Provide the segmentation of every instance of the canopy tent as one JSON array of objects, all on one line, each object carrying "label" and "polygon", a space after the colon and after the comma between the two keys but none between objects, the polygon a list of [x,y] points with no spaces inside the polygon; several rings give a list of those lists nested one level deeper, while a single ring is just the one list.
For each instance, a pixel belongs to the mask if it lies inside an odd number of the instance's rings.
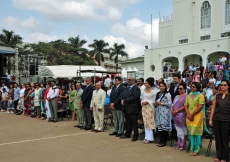
[{"label": "canopy tent", "polygon": [[[39,76],[42,77],[52,77],[56,79],[57,78],[67,78],[71,79],[72,78],[77,77],[77,71],[80,71],[79,69],[81,69],[81,71],[87,71],[89,72],[81,73],[81,77],[89,77],[94,76],[94,70],[97,71],[101,71],[106,72],[106,69],[100,66],[81,66],[81,67],[78,65],[59,65],[57,66],[39,66],[38,73]],[[101,73],[95,73],[96,76],[100,76],[101,78]]]},{"label": "canopy tent", "polygon": [[8,47],[6,47],[0,46],[0,54],[9,55],[14,55],[16,53],[15,49]]},{"label": "canopy tent", "polygon": [[124,78],[127,78],[127,71],[124,67],[121,72],[121,76]]}]

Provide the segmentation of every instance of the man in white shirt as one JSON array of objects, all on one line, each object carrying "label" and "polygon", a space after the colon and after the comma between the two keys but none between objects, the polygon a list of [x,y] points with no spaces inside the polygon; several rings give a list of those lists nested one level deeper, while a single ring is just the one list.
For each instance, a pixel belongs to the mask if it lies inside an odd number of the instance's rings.
[{"label": "man in white shirt", "polygon": [[107,75],[105,80],[104,83],[104,87],[107,92],[107,88],[110,86],[111,80],[109,77],[109,75]]},{"label": "man in white shirt", "polygon": [[209,101],[210,96],[213,94],[213,91],[212,91],[214,87],[215,83],[214,85],[214,82],[209,80],[209,84],[206,86],[208,86],[206,90],[206,94],[205,95],[208,101]]},{"label": "man in white shirt", "polygon": [[49,100],[49,104],[51,115],[51,120],[50,118],[49,122],[57,122],[58,118],[57,115],[57,109],[58,107],[57,102],[57,98],[59,95],[59,90],[57,86],[56,87],[56,83],[57,82],[53,81],[51,83],[51,89],[50,87],[47,97],[48,102]]},{"label": "man in white shirt", "polygon": [[215,79],[213,74],[212,74],[209,80],[209,82],[213,82],[215,86],[216,82],[216,79]]},{"label": "man in white shirt", "polygon": [[2,83],[2,90],[4,87],[7,93],[9,90],[7,86],[6,87],[5,83]]}]

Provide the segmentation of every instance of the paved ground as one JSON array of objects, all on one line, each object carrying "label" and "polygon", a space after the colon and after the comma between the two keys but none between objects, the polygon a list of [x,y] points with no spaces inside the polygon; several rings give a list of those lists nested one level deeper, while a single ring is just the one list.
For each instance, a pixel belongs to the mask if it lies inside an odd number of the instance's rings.
[{"label": "paved ground", "polygon": [[128,139],[121,139],[114,137],[109,137],[108,133],[112,131],[109,129],[102,133],[93,133],[89,131],[80,130],[73,127],[75,122],[62,121],[58,123],[48,123],[48,122],[23,116],[18,116],[1,112],[0,115],[0,121],[1,125],[0,130],[0,162],[68,162],[124,162],[168,162],[174,161],[177,162],[194,162],[192,161],[200,162],[213,161],[215,152],[213,143],[210,157],[205,157],[205,151],[207,147],[207,140],[203,140],[203,147],[199,156],[195,157],[190,157],[185,151],[181,152],[175,151],[171,147],[167,146],[159,149],[155,144],[149,144],[145,145],[140,142],[142,141],[132,142]]}]

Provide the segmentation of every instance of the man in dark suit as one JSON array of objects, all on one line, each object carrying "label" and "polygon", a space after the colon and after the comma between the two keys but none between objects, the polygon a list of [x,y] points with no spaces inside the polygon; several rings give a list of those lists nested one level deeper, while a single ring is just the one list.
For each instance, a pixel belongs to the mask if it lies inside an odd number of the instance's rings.
[{"label": "man in dark suit", "polygon": [[80,129],[90,130],[92,126],[92,111],[90,109],[90,105],[92,97],[92,94],[94,90],[92,86],[91,85],[91,78],[86,78],[85,81],[87,85],[83,92],[83,93],[81,97],[81,103],[84,113],[85,122],[85,126],[84,126]]},{"label": "man in dark suit", "polygon": [[173,74],[173,82],[170,86],[169,92],[171,95],[172,102],[173,102],[175,97],[178,95],[179,95],[178,87],[181,80],[181,78],[180,74]]},{"label": "man in dark suit", "polygon": [[121,103],[124,107],[123,109],[124,111],[126,123],[126,130],[125,134],[120,137],[122,139],[126,138],[130,138],[130,136],[132,132],[133,129],[134,131],[133,139],[130,141],[137,141],[138,139],[139,134],[138,131],[138,113],[139,115],[141,105],[140,104],[140,97],[141,93],[139,88],[135,85],[135,78],[131,77],[128,80],[128,82],[129,86],[128,86],[123,94],[121,101]]},{"label": "man in dark suit", "polygon": [[110,99],[110,106],[112,110],[113,119],[114,123],[114,131],[108,135],[112,136],[115,135],[118,137],[122,136],[124,129],[124,118],[122,109],[121,100],[121,96],[124,90],[124,88],[122,84],[121,83],[122,80],[121,77],[115,77],[115,82],[116,86],[113,87],[111,92]]}]

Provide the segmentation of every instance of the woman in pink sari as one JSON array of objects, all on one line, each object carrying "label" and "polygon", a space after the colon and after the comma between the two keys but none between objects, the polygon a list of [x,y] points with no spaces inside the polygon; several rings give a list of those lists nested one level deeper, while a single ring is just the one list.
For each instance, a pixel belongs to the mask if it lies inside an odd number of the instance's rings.
[{"label": "woman in pink sari", "polygon": [[173,103],[171,107],[171,111],[173,118],[176,130],[177,130],[178,144],[178,146],[174,149],[181,151],[185,149],[186,141],[187,132],[186,119],[186,114],[184,104],[186,100],[186,84],[184,83],[180,83],[178,87],[179,95],[176,96]]}]

